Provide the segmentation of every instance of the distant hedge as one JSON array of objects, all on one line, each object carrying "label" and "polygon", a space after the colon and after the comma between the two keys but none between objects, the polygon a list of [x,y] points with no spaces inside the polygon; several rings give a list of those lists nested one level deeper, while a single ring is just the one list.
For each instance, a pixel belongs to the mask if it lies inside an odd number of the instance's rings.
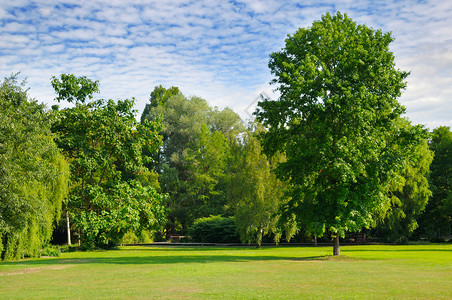
[{"label": "distant hedge", "polygon": [[194,224],[189,228],[189,234],[193,242],[210,243],[240,243],[240,239],[236,231],[236,229],[234,217],[230,217],[226,218],[219,216],[209,216],[211,217],[202,218],[195,220]]}]

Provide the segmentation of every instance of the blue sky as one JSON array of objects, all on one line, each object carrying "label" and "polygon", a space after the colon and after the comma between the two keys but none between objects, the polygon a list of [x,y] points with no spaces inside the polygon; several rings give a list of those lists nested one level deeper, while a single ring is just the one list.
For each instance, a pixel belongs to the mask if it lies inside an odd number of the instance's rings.
[{"label": "blue sky", "polygon": [[186,96],[195,95],[205,98],[212,106],[231,107],[245,119],[258,95],[263,92],[275,98],[268,83],[272,78],[267,66],[269,53],[282,49],[285,37],[300,27],[306,27],[326,13],[340,11],[347,14],[358,23],[392,32],[396,39],[391,48],[395,55],[397,67],[411,72],[406,90],[400,100],[407,108],[407,116],[415,123],[425,124],[431,129],[441,125],[452,126],[452,1],[358,1],[354,0],[328,1],[208,1],[80,0],[56,1],[0,0],[0,77],[21,71],[20,79],[27,78],[31,96],[51,105],[55,96],[50,85],[50,76],[71,73],[100,81],[101,98],[136,98],[136,108],[141,112],[148,100],[150,93],[156,85],[178,86]]}]

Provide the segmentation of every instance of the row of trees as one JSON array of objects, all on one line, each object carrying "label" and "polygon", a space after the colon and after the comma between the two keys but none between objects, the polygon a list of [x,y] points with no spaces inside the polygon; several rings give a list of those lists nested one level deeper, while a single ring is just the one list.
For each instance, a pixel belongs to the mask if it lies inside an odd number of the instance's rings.
[{"label": "row of trees", "polygon": [[[205,101],[196,97],[186,98],[174,87],[168,89],[158,86],[152,94],[170,95],[170,91],[178,91],[164,101],[164,107],[147,105],[141,119],[161,119],[165,129],[161,132],[164,142],[150,167],[158,173],[161,190],[168,195],[166,234],[185,234],[195,220],[213,215],[234,216],[237,229],[243,241],[260,243],[263,235],[268,234],[277,239],[283,234],[288,238],[301,229],[308,236],[319,236],[330,231],[322,226],[323,232],[310,228],[308,222],[300,222],[297,218],[308,220],[308,209],[300,205],[291,193],[301,193],[291,189],[295,186],[285,181],[284,176],[290,177],[290,170],[278,169],[285,165],[305,167],[308,163],[288,163],[287,152],[277,151],[275,144],[269,144],[269,158],[260,143],[263,135],[268,137],[269,132],[256,122],[245,127],[237,116],[228,109],[222,111],[209,107]],[[398,118],[392,123],[393,131],[388,135],[387,146],[392,152],[387,154],[386,164],[379,167],[387,171],[389,161],[399,164],[387,177],[385,185],[378,179],[381,196],[386,200],[369,216],[368,227],[377,227],[370,233],[385,241],[394,242],[404,242],[415,233],[432,235],[424,226],[419,229],[419,220],[429,213],[430,209],[423,213],[431,193],[428,180],[429,168],[433,158],[435,139],[427,139],[428,133],[419,126],[413,126],[406,119]],[[325,211],[331,210],[330,203],[323,207],[316,205],[310,214],[318,218],[325,218]],[[444,215],[442,226],[449,229],[446,206],[440,205]],[[217,118],[226,111],[230,114],[230,118]],[[414,145],[407,147],[406,143],[416,136]],[[445,126],[434,130],[433,136],[439,131],[448,130]],[[318,163],[321,157],[305,160]],[[357,206],[362,203],[361,197],[356,196]],[[221,120],[229,126],[221,126],[217,120]],[[356,231],[366,227],[358,223]],[[273,142],[277,141],[277,137],[267,139]],[[301,151],[299,146],[293,151]],[[283,138],[285,134],[276,134]],[[151,96],[151,103],[156,100]],[[350,226],[343,233],[350,231]],[[295,207],[301,211],[294,212]],[[319,153],[311,151],[311,155]]]},{"label": "row of trees", "polygon": [[277,158],[270,161],[261,152],[260,144],[257,138],[257,132],[263,130],[253,123],[246,128],[238,115],[228,108],[221,110],[209,106],[205,100],[197,97],[186,98],[176,87],[166,89],[158,85],[151,94],[150,100],[141,117],[141,122],[161,120],[163,127],[161,133],[163,143],[149,167],[159,174],[159,182],[162,192],[168,194],[166,234],[185,233],[196,219],[213,215],[221,215],[225,217],[235,216],[237,227],[244,241],[254,241],[261,242],[263,234],[276,230],[274,218],[282,195],[282,186],[271,171]]},{"label": "row of trees", "polygon": [[[26,92],[14,76],[5,80],[1,85],[2,106],[1,241],[2,259],[11,259],[26,255],[34,255],[49,241],[56,222],[62,217],[79,237],[85,247],[106,247],[118,244],[126,232],[133,232],[138,236],[143,229],[150,229],[167,234],[185,234],[195,221],[212,215],[234,217],[236,229],[242,241],[261,243],[264,236],[269,235],[277,240],[283,235],[288,238],[301,229],[305,235],[319,237],[330,230],[322,225],[320,233],[315,226],[322,222],[306,222],[310,213],[315,218],[326,218],[328,209],[318,205],[313,207],[319,211],[311,212],[292,195],[297,187],[284,179],[290,173],[283,168],[291,163],[286,152],[278,151],[275,144],[269,145],[268,158],[259,139],[276,142],[276,138],[268,139],[270,131],[255,122],[245,127],[238,115],[229,109],[219,110],[208,105],[206,101],[197,97],[187,98],[174,87],[168,89],[158,86],[151,94],[150,101],[138,123],[133,110],[133,100],[106,101],[89,99],[93,92],[70,100],[76,105],[60,110],[56,107],[50,110],[28,98]],[[383,191],[388,200],[372,217],[373,234],[393,242],[404,241],[413,234],[439,237],[450,234],[451,199],[450,192],[450,152],[452,145],[452,134],[447,126],[434,129],[430,139],[423,139],[410,151],[395,143],[391,145],[396,157],[403,157],[402,168],[393,173]],[[63,74],[60,79],[54,78],[53,83],[59,96],[63,85],[83,87],[82,81],[94,83],[86,78]],[[394,123],[396,129],[406,134],[414,127],[407,121],[400,118]],[[292,163],[292,165],[307,167],[307,163]],[[305,161],[319,163],[319,158]]]},{"label": "row of trees", "polygon": [[[390,34],[356,24],[348,16],[338,13],[334,15],[327,14],[308,28],[302,28],[287,38],[285,48],[271,55],[269,66],[275,77],[273,81],[282,96],[277,100],[263,99],[255,114],[260,124],[252,124],[245,129],[233,113],[209,108],[205,101],[195,97],[187,99],[174,87],[167,90],[161,87],[155,89],[141,120],[161,117],[164,125],[163,146],[157,158],[161,185],[171,198],[169,233],[179,230],[183,232],[196,219],[210,214],[235,215],[237,228],[243,240],[260,242],[263,234],[271,232],[277,240],[286,229],[286,238],[290,238],[299,229],[309,236],[320,237],[326,234],[335,240],[335,253],[339,254],[338,241],[348,233],[377,227],[373,233],[389,241],[401,242],[409,238],[417,228],[417,233],[442,235],[450,232],[451,215],[449,206],[450,176],[450,146],[445,146],[449,129],[442,127],[434,130],[432,139],[422,126],[412,124],[402,117],[406,109],[397,101],[406,85],[405,80],[410,73],[395,69],[394,56],[388,47],[393,40]],[[433,164],[430,182],[434,200],[426,207],[431,193],[428,179],[434,151],[439,153]],[[434,167],[442,156],[440,166]],[[223,126],[217,122],[228,120]]]},{"label": "row of trees", "polygon": [[262,99],[256,112],[257,121],[246,125],[232,109],[211,108],[203,98],[184,96],[177,87],[155,87],[139,121],[133,108],[134,100],[93,100],[93,95],[99,91],[98,82],[68,74],[52,78],[52,85],[57,95],[56,100],[69,102],[70,107],[62,109],[55,105],[51,111],[28,97],[23,85],[18,84],[15,76],[5,79],[0,88],[0,251],[2,260],[35,254],[49,241],[56,222],[62,217],[69,237],[77,236],[85,248],[108,247],[118,244],[127,232],[139,236],[145,229],[166,235],[186,234],[191,226],[204,227],[209,223],[230,228],[232,219],[242,241],[260,244],[265,236],[278,240],[283,236],[288,240],[297,233],[312,238],[329,237],[334,239],[334,254],[339,254],[339,239],[348,233],[374,228],[371,233],[389,241],[401,242],[415,235],[440,237],[451,233],[451,160],[452,134],[447,127],[436,128],[431,135],[421,126],[415,126],[402,117],[405,109],[397,100],[405,86],[406,72],[395,69],[393,54],[389,50],[390,34],[358,25],[346,16],[338,13],[332,16],[328,14],[308,28],[302,28],[287,38],[285,48],[271,55],[269,66],[281,95],[278,100]]}]

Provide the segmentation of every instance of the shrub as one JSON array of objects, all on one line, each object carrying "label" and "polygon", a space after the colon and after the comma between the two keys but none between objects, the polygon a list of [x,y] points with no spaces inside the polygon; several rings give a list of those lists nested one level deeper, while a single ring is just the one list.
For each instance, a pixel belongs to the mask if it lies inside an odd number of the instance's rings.
[{"label": "shrub", "polygon": [[46,256],[54,257],[58,257],[62,254],[61,253],[60,249],[56,246],[51,245],[47,245],[46,247],[40,250],[39,257]]},{"label": "shrub", "polygon": [[202,218],[195,220],[194,224],[189,228],[189,234],[191,237],[193,242],[212,243],[240,243],[239,237],[236,231],[235,221],[233,217],[226,218],[219,216],[209,216],[211,217]]},{"label": "shrub", "polygon": [[132,231],[130,229],[124,236],[121,241],[121,244],[133,244],[148,243],[152,243],[154,234],[152,231],[148,230],[141,230],[138,235]]}]

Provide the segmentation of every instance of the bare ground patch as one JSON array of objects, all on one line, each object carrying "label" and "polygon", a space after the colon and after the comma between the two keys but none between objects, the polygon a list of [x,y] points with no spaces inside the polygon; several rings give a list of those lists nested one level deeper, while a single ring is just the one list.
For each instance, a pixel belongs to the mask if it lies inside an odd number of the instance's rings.
[{"label": "bare ground patch", "polygon": [[14,270],[2,272],[0,272],[0,276],[20,275],[25,274],[31,273],[35,273],[48,270],[58,270],[65,269],[71,266],[72,265],[55,265],[57,266],[39,267],[35,267],[22,269],[18,270]]}]

